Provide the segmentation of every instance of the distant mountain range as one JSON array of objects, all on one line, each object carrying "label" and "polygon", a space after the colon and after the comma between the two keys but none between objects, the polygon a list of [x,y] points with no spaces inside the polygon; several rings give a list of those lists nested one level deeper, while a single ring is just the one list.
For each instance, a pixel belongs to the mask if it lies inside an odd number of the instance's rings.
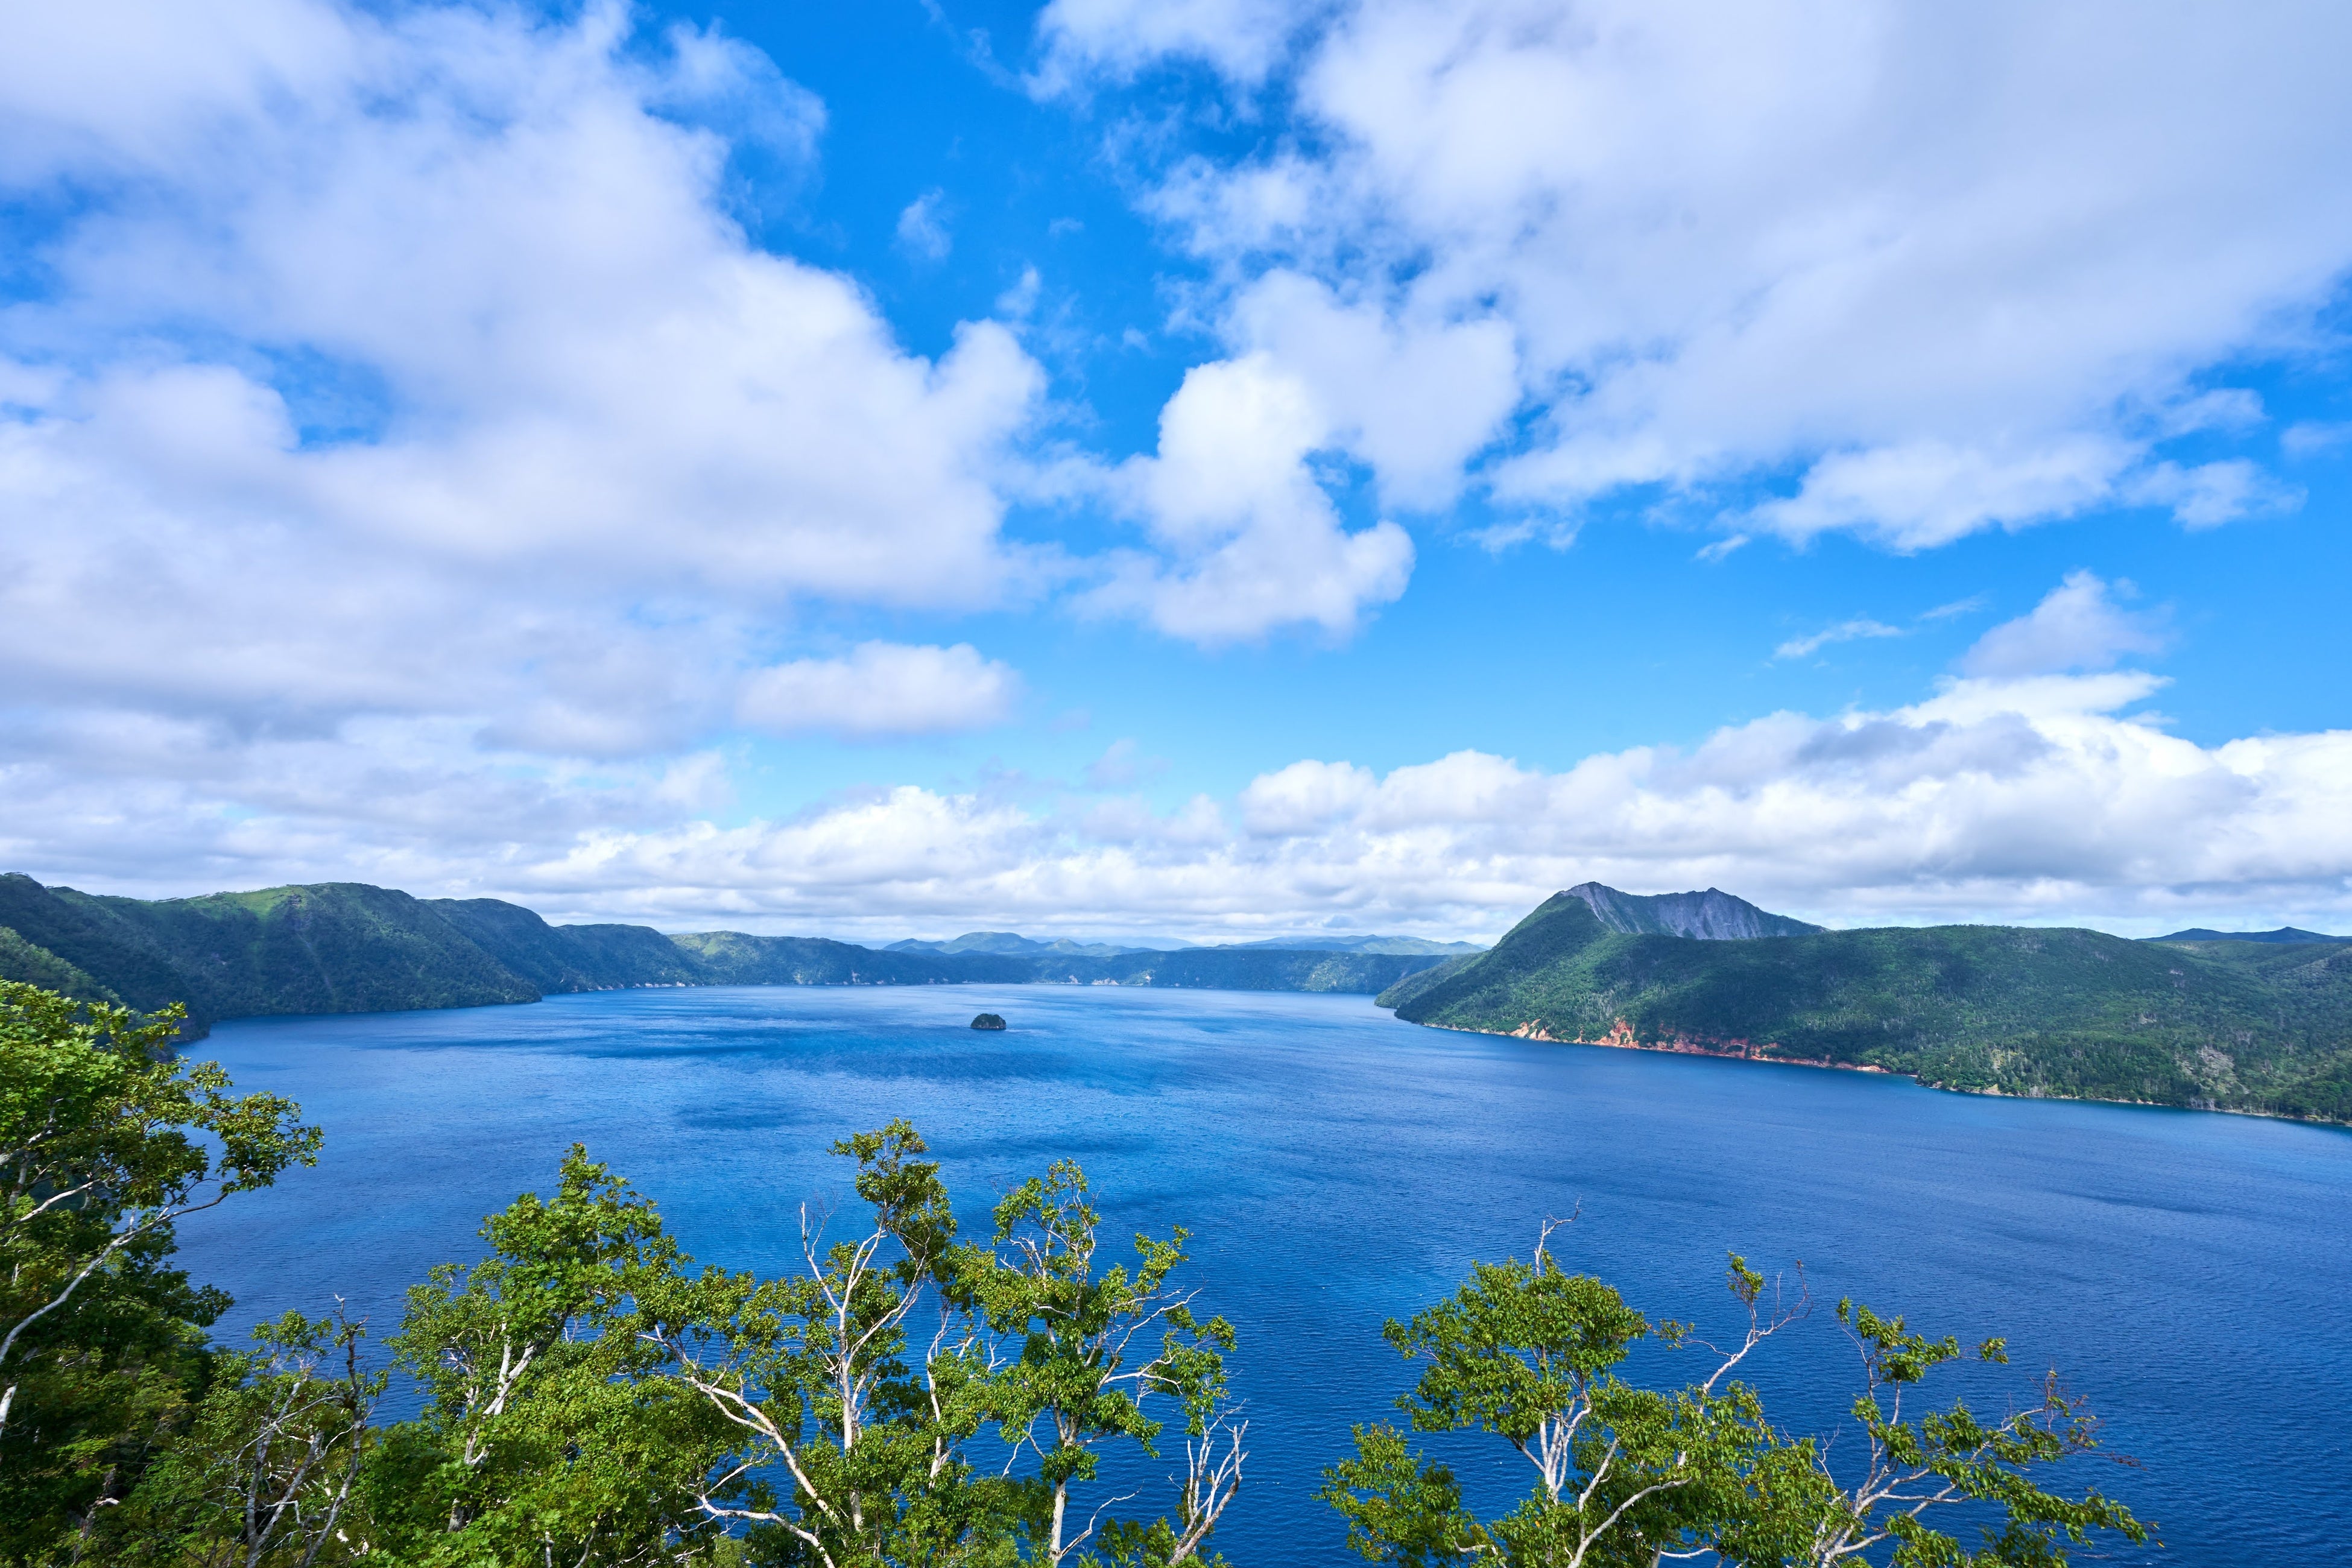
[{"label": "distant mountain range", "polygon": [[1144,944],[1079,943],[1069,939],[1041,941],[1009,932],[975,931],[947,941],[907,939],[888,943],[882,951],[958,954],[971,952],[1041,956],[1054,954],[1111,957],[1135,952],[1179,950],[1181,943]]},{"label": "distant mountain range", "polygon": [[1442,957],[1486,951],[1474,942],[1437,942],[1427,939],[1375,935],[1282,938],[1232,944],[1145,943],[1131,945],[1081,943],[1066,939],[1046,942],[1006,932],[975,931],[945,942],[908,939],[890,943],[882,951],[950,953],[980,952],[1043,956],[1055,954],[1112,957],[1141,952],[1285,951],[1289,952],[1331,952],[1374,954]]},{"label": "distant mountain range", "polygon": [[1976,926],[1820,931],[1715,891],[1640,900],[1588,883],[1549,899],[1485,954],[1452,960],[1405,978],[1377,999],[1410,1022],[1531,1037],[1906,1073],[1936,1086],[1989,1093],[2067,1096],[2352,1121],[2352,943],[2300,933],[2242,937],[2189,932],[2160,942],[2136,942],[2086,930]]},{"label": "distant mountain range", "polygon": [[2293,944],[2299,943],[2352,943],[2352,937],[2326,935],[2290,927],[2282,927],[2273,931],[2259,932],[2228,932],[2195,928],[2146,940],[2168,942],[2225,942]]},{"label": "distant mountain range", "polygon": [[188,1006],[191,1038],[219,1019],[260,1015],[351,1013],[530,1002],[546,994],[642,986],[729,984],[1097,984],[1234,989],[1374,993],[1439,960],[1434,955],[1300,948],[1102,949],[984,933],[965,944],[903,944],[884,952],[831,940],[721,931],[673,935],[630,924],[551,925],[529,909],[495,900],[426,900],[361,883],[331,883],[158,901],[96,895],[0,875],[0,976],[151,1010],[176,1001]]},{"label": "distant mountain range", "polygon": [[1356,953],[1442,957],[1482,952],[1486,950],[1475,943],[1460,942],[1445,942],[1410,937],[1370,935],[1356,937],[1323,936],[1273,939],[1223,946],[1210,951],[1255,951],[1258,950],[1321,951]]}]

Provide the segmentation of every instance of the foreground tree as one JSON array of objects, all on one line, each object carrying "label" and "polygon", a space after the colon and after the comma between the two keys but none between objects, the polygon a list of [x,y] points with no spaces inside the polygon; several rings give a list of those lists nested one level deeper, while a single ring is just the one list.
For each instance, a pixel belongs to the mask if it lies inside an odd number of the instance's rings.
[{"label": "foreground tree", "polygon": [[[997,1205],[994,1248],[961,1253],[953,1276],[953,1297],[976,1308],[1003,1355],[986,1384],[987,1411],[1014,1455],[1034,1454],[1037,1467],[1018,1489],[1023,1540],[1032,1561],[1057,1567],[1094,1546],[1116,1562],[1172,1565],[1195,1559],[1240,1486],[1246,1424],[1226,1418],[1223,1355],[1234,1347],[1234,1333],[1221,1317],[1202,1321],[1192,1310],[1197,1293],[1171,1285],[1188,1234],[1179,1226],[1166,1241],[1136,1236],[1137,1265],[1095,1273],[1099,1220],[1079,1166],[1063,1160]],[[1116,1519],[1108,1510],[1127,1498],[1109,1499],[1078,1521],[1076,1489],[1096,1479],[1105,1447],[1123,1441],[1156,1459],[1166,1424],[1147,1413],[1154,1398],[1171,1401],[1182,1418],[1185,1466],[1173,1518]]]},{"label": "foreground tree", "polygon": [[268,1093],[236,1096],[218,1065],[181,1061],[171,1051],[183,1015],[177,1006],[146,1019],[122,1007],[83,1002],[21,984],[0,982],[0,1552],[36,1562],[62,1537],[87,1534],[94,1505],[121,1495],[184,1407],[203,1370],[203,1331],[228,1304],[219,1291],[195,1289],[170,1262],[177,1220],[274,1181],[289,1165],[314,1163],[320,1138],[289,1100]]},{"label": "foreground tree", "polygon": [[[859,1166],[855,1190],[874,1214],[863,1233],[827,1243],[822,1219],[803,1210],[803,1276],[774,1280],[713,1271],[681,1284],[651,1309],[679,1373],[737,1431],[728,1462],[713,1470],[700,1501],[711,1517],[753,1527],[750,1545],[761,1560],[835,1567],[919,1564],[1195,1561],[1241,1478],[1240,1431],[1219,1421],[1229,1326],[1194,1318],[1190,1294],[1171,1288],[1183,1240],[1138,1237],[1138,1266],[1096,1273],[1097,1219],[1076,1166],[1064,1163],[1001,1203],[992,1246],[960,1245],[950,1199],[919,1135],[903,1121],[834,1145]],[[1114,1520],[1101,1503],[1078,1519],[1107,1446],[1156,1457],[1162,1426],[1144,1407],[1156,1398],[1175,1404],[1190,1440],[1172,1518]]]},{"label": "foreground tree", "polygon": [[213,1383],[189,1420],[103,1531],[108,1555],[121,1561],[222,1568],[304,1568],[348,1561],[365,1545],[365,1530],[355,1522],[355,1489],[370,1447],[370,1417],[385,1384],[385,1373],[362,1370],[360,1351],[365,1326],[344,1316],[340,1307],[332,1316],[313,1321],[294,1312],[254,1330],[255,1350],[224,1356],[213,1369]]},{"label": "foreground tree", "polygon": [[575,1146],[563,1161],[553,1197],[527,1194],[481,1228],[491,1254],[470,1268],[443,1264],[412,1291],[394,1352],[427,1394],[423,1416],[383,1432],[365,1480],[373,1547],[405,1563],[650,1564],[689,1561],[718,1531],[695,1506],[698,1485],[723,1447],[719,1425],[675,1377],[638,1302],[686,1262],[651,1203]]},{"label": "foreground tree", "polygon": [[[1394,1426],[1358,1427],[1356,1456],[1327,1471],[1323,1497],[1348,1521],[1349,1544],[1368,1559],[1411,1567],[1480,1562],[1559,1568],[1700,1560],[1744,1568],[1827,1568],[1867,1560],[1896,1568],[2051,1568],[2101,1530],[2143,1543],[2150,1533],[2126,1508],[2095,1491],[2073,1500],[2046,1489],[2038,1476],[2046,1466],[2095,1448],[2095,1423],[2050,1379],[2038,1404],[1988,1426],[1959,1402],[1920,1416],[1905,1414],[1906,1391],[1962,1353],[1956,1339],[1931,1340],[1845,1300],[1836,1315],[1862,1354],[1864,1390],[1852,1409],[1866,1444],[1858,1473],[1843,1479],[1831,1466],[1831,1446],[1773,1428],[1754,1389],[1727,1377],[1762,1342],[1807,1313],[1805,1299],[1766,1311],[1765,1279],[1734,1254],[1727,1279],[1748,1321],[1742,1343],[1724,1353],[1706,1381],[1667,1394],[1630,1386],[1615,1372],[1638,1339],[1699,1347],[1687,1324],[1650,1324],[1602,1281],[1562,1271],[1540,1242],[1533,1263],[1477,1264],[1455,1297],[1385,1331],[1403,1356],[1428,1363],[1414,1391],[1398,1400],[1417,1432],[1486,1431],[1501,1437],[1538,1472],[1531,1493],[1508,1515],[1484,1521],[1467,1507],[1452,1469],[1423,1459]],[[1973,1551],[1933,1521],[1963,1505],[1994,1520]],[[1980,1360],[2006,1362],[2001,1341],[1979,1347]]]},{"label": "foreground tree", "polygon": [[[684,1380],[732,1429],[726,1458],[698,1488],[697,1504],[709,1518],[749,1529],[774,1562],[847,1565],[961,1560],[992,1537],[1003,1502],[961,1452],[985,1418],[987,1362],[968,1322],[943,1310],[938,1286],[952,1250],[955,1224],[946,1191],[919,1134],[902,1121],[835,1143],[833,1152],[857,1161],[855,1192],[873,1211],[862,1233],[827,1242],[824,1219],[803,1205],[799,1221],[804,1274],[775,1279],[711,1268],[653,1301],[654,1330]],[[909,1322],[929,1301],[938,1317],[928,1346],[909,1346]]]},{"label": "foreground tree", "polygon": [[[1987,1425],[1962,1402],[1914,1417],[1905,1414],[1906,1399],[1933,1371],[1963,1359],[1957,1338],[1928,1339],[1908,1329],[1903,1317],[1882,1318],[1869,1308],[1841,1300],[1836,1317],[1862,1356],[1864,1389],[1851,1410],[1866,1440],[1858,1471],[1843,1479],[1832,1470],[1829,1447],[1808,1438],[1792,1448],[1803,1460],[1801,1471],[1762,1493],[1740,1529],[1726,1537],[1724,1556],[1738,1563],[1800,1563],[1813,1568],[1865,1561],[1877,1551],[1897,1568],[1943,1568],[1947,1565],[2033,1568],[2067,1562],[2067,1549],[2105,1530],[2143,1545],[2151,1533],[2127,1509],[2094,1489],[2074,1500],[2052,1492],[2036,1478],[2050,1466],[2096,1449],[2096,1425],[2083,1400],[2065,1395],[2053,1373],[2044,1377],[2039,1401]],[[1936,1521],[1958,1505],[1973,1505],[1999,1520],[1974,1552]],[[2005,1342],[1994,1338],[1973,1352],[1980,1362],[2006,1364]]]},{"label": "foreground tree", "polygon": [[1746,1338],[1703,1383],[1668,1394],[1629,1385],[1615,1373],[1635,1342],[1652,1335],[1675,1346],[1689,1340],[1686,1324],[1651,1324],[1601,1280],[1564,1271],[1549,1250],[1547,1225],[1530,1263],[1477,1264],[1454,1298],[1384,1330],[1402,1356],[1427,1363],[1413,1391],[1397,1401],[1415,1432],[1483,1431],[1500,1436],[1536,1473],[1528,1494],[1510,1514],[1483,1521],[1466,1507],[1452,1469],[1423,1459],[1393,1426],[1357,1428],[1357,1456],[1327,1471],[1323,1497],[1349,1521],[1350,1545],[1371,1560],[1412,1566],[1486,1560],[1560,1568],[1640,1563],[1701,1551],[1740,1516],[1748,1476],[1769,1464],[1773,1443],[1753,1390],[1727,1379],[1741,1360],[1802,1310],[1765,1314],[1763,1279],[1734,1256],[1729,1284],[1749,1314]]}]

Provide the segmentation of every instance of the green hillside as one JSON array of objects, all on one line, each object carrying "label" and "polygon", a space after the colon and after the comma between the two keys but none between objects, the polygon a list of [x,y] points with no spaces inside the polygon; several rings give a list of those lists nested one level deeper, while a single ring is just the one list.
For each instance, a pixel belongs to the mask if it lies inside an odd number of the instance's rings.
[{"label": "green hillside", "polygon": [[[0,925],[12,929],[22,942],[79,972],[133,1007],[151,1012],[176,1000],[188,1004],[192,1022],[199,1025],[209,1016],[199,1001],[196,977],[183,972],[146,930],[101,900],[68,889],[47,889],[26,875],[0,875]],[[79,986],[70,987],[78,995],[89,994]]]},{"label": "green hillside", "polygon": [[331,883],[157,901],[94,895],[0,875],[0,977],[152,1011],[176,1001],[187,1005],[191,1038],[223,1018],[265,1015],[352,1013],[530,1002],[549,994],[646,985],[1108,983],[1245,989],[1374,992],[1437,960],[1425,956],[1263,950],[1130,951],[1109,958],[1045,950],[1026,953],[872,949],[828,940],[719,931],[677,935],[625,924],[551,925],[531,910],[497,900],[425,900],[364,884]]},{"label": "green hillside", "polygon": [[704,984],[915,984],[981,981],[1023,983],[1033,977],[1034,961],[984,952],[947,955],[915,952],[880,951],[825,939],[761,936],[719,931],[668,938],[697,965]]},{"label": "green hillside", "polygon": [[681,952],[675,940],[649,927],[617,924],[551,926],[530,910],[493,899],[428,900],[422,905],[442,918],[499,963],[542,994],[558,994],[651,984],[704,984],[704,973],[692,954]]},{"label": "green hillside", "polygon": [[1031,962],[1033,977],[1042,983],[1094,984],[1243,990],[1377,993],[1413,972],[1438,964],[1435,955],[1307,950],[1208,948],[1128,952],[1111,958],[1059,956]]},{"label": "green hillside", "polygon": [[0,925],[0,980],[27,984],[84,1000],[121,1005],[121,998],[83,970],[22,937],[13,929]]},{"label": "green hillside", "polygon": [[2338,945],[2139,942],[2082,930],[1975,926],[1882,929],[1724,942],[1609,931],[1582,900],[1562,893],[1530,913],[1490,952],[1407,980],[1379,997],[1405,1020],[1446,1027],[1906,1072],[1939,1087],[1983,1092],[2105,1099],[2352,1121],[2352,949]]}]

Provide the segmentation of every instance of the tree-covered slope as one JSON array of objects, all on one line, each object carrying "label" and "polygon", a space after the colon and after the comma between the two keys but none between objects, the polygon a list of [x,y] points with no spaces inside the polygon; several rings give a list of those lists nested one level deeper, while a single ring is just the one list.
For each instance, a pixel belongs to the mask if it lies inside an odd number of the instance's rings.
[{"label": "tree-covered slope", "polygon": [[1109,958],[1061,956],[1032,962],[1032,974],[1037,982],[1223,989],[1352,993],[1378,993],[1407,975],[1443,962],[1435,955],[1242,948],[1207,948],[1156,952],[1135,952]]},{"label": "tree-covered slope", "polygon": [[828,939],[764,936],[719,931],[677,935],[668,939],[697,965],[707,984],[913,984],[988,981],[1020,984],[1034,977],[1034,962],[1024,957],[980,952],[949,954],[913,951],[879,951]]},{"label": "tree-covered slope", "polygon": [[92,900],[150,933],[180,971],[199,984],[208,1013],[216,1017],[275,1014],[333,1014],[533,1001],[541,993],[457,930],[438,910],[404,892],[361,884],[333,883],[155,901],[110,898]]},{"label": "tree-covered slope", "polygon": [[528,909],[492,899],[427,900],[425,904],[496,962],[546,994],[650,984],[704,984],[702,972],[691,955],[681,952],[672,939],[649,927],[616,924],[553,926]]},{"label": "tree-covered slope", "polygon": [[[132,1007],[150,1012],[178,1000],[188,1004],[192,1022],[200,1026],[205,1018],[192,976],[183,973],[147,930],[102,901],[64,889],[51,889],[21,874],[0,875],[0,923],[15,931],[22,942],[81,973]],[[21,962],[37,964],[40,960],[27,953]]]},{"label": "tree-covered slope", "polygon": [[188,1007],[192,1035],[220,1018],[257,1015],[346,1013],[537,1000],[541,992],[456,928],[433,906],[400,892],[361,884],[323,884],[157,901],[91,895],[10,875],[0,879],[0,923],[136,1007],[151,1011],[177,1000]]},{"label": "tree-covered slope", "polygon": [[2352,948],[2329,946],[2142,943],[2088,931],[1979,926],[1851,931],[1726,942],[1608,931],[1581,899],[1562,893],[1535,910],[1488,953],[1380,998],[1408,1021],[1562,1040],[1642,1046],[1909,1072],[1938,1086],[1983,1091],[2098,1098],[2352,1120],[2346,1066],[2352,1058]]},{"label": "tree-covered slope", "polygon": [[83,970],[24,938],[11,927],[0,926],[0,979],[35,985],[84,1001],[121,1005],[121,999]]}]

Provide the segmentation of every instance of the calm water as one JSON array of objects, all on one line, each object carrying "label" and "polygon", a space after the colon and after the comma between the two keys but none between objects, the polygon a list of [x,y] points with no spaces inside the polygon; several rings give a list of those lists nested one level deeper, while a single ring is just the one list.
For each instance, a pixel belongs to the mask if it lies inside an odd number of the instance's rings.
[{"label": "calm water", "polygon": [[[2351,1134],[2246,1118],[1945,1095],[1895,1079],[1454,1035],[1397,1023],[1363,998],[1119,989],[959,988],[652,990],[560,998],[531,1006],[226,1024],[206,1046],[245,1086],[290,1093],[329,1133],[322,1165],[184,1229],[186,1260],[239,1299],[227,1331],[342,1293],[388,1330],[404,1288],[435,1260],[473,1257],[480,1215],[549,1181],[563,1146],[577,1139],[654,1195],[697,1258],[780,1272],[793,1259],[798,1204],[847,1192],[829,1140],[903,1114],[930,1138],[971,1223],[1002,1190],[1066,1153],[1085,1163],[1114,1235],[1183,1223],[1195,1232],[1196,1280],[1243,1336],[1235,1379],[1252,1417],[1252,1479],[1218,1540],[1240,1566],[1353,1562],[1335,1519],[1312,1501],[1318,1473],[1405,1383],[1378,1327],[1451,1289],[1471,1258],[1524,1255],[1541,1219],[1582,1209],[1555,1249],[1650,1311],[1728,1330],[1721,1255],[1737,1247],[1769,1271],[1802,1265],[1821,1310],[1769,1346],[1757,1371],[1776,1417],[1802,1430],[1827,1430],[1853,1395],[1853,1358],[1827,1309],[1847,1294],[1967,1341],[2006,1333],[2015,1364],[1970,1372],[1964,1386],[1980,1411],[2026,1398],[2050,1365],[2107,1416],[2107,1444],[2139,1466],[2078,1465],[2074,1486],[2097,1485],[2160,1522],[2168,1551],[2115,1560],[2220,1564],[2337,1563],[2352,1532]],[[1473,1447],[1448,1455],[1491,1491],[1522,1489],[1517,1457]],[[982,1008],[1012,1020],[1002,1036],[968,1029]]]}]

